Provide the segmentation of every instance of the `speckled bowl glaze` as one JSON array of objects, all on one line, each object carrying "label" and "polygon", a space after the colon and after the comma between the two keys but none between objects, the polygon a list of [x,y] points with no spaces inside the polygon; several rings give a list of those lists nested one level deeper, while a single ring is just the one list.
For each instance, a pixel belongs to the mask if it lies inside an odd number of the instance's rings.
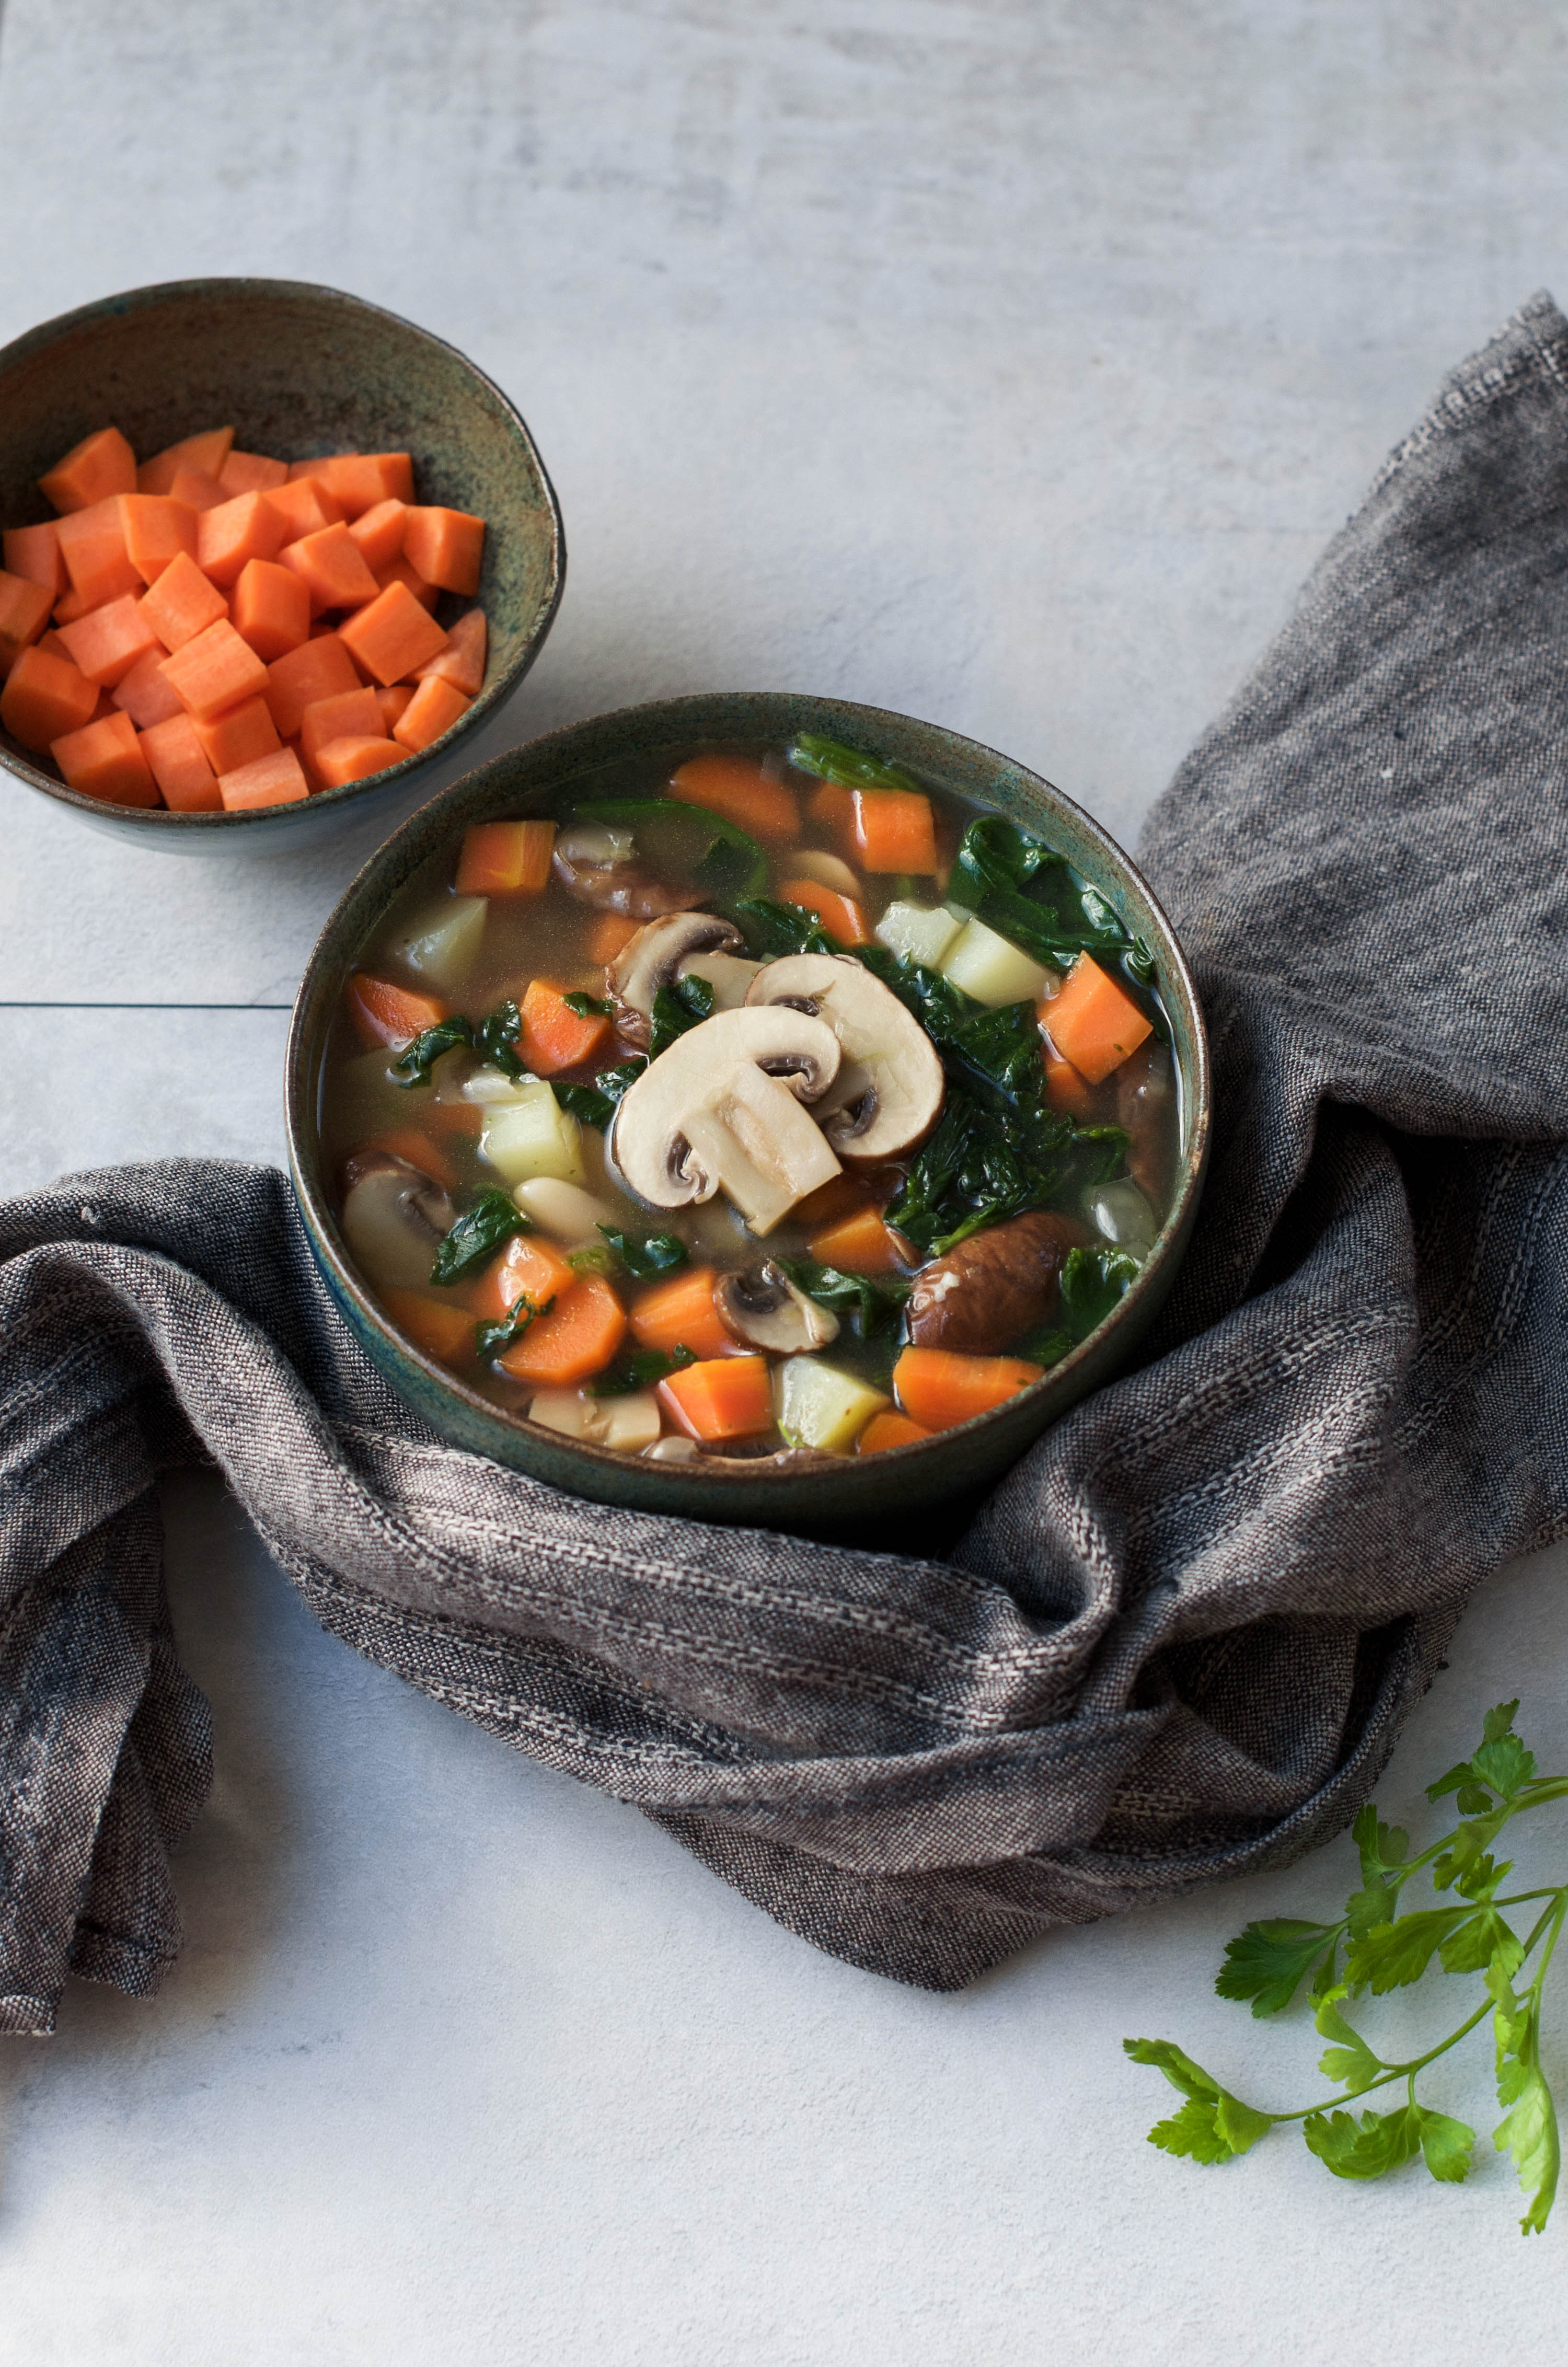
[{"label": "speckled bowl glaze", "polygon": [[[234,424],[238,447],[294,460],[349,448],[411,451],[419,499],[483,515],[487,529],[480,594],[491,629],[485,685],[461,719],[431,748],[361,782],[322,792],[301,803],[233,813],[182,813],[117,807],[70,790],[1,731],[0,762],[14,777],[97,826],[144,846],[200,853],[270,852],[361,815],[367,806],[399,793],[495,713],[515,692],[544,640],[559,604],[565,569],[564,532],[553,491],[522,416],[481,370],[437,337],[350,294],[305,283],[222,277],[156,286],[107,298],[34,329],[0,351],[0,525],[26,526],[53,515],[36,481],[73,444],[100,425],[117,424],[142,458],[207,426]],[[437,619],[446,623],[469,604],[446,595]]]},{"label": "speckled bowl glaze", "polygon": [[[1166,1295],[1190,1235],[1202,1184],[1210,1135],[1210,1070],[1203,1021],[1188,970],[1168,921],[1133,865],[1092,819],[1051,785],[986,748],[939,727],[867,707],[790,694],[729,694],[676,699],[603,715],[507,753],[453,784],[411,818],[368,862],[333,912],[311,958],[294,1006],[287,1061],[286,1116],[292,1175],[304,1223],[326,1285],[351,1330],[394,1387],[445,1437],[576,1495],[618,1505],[820,1535],[853,1534],[874,1541],[881,1526],[904,1532],[909,1512],[973,1492],[1006,1469],[1053,1419],[1126,1365]],[[339,1232],[321,1158],[318,1116],[326,1035],[345,981],[367,937],[413,874],[473,821],[528,814],[581,774],[636,753],[674,762],[707,747],[767,740],[780,745],[803,730],[825,734],[904,764],[1043,836],[1100,889],[1154,950],[1180,1075],[1182,1167],[1176,1199],[1149,1262],[1105,1326],[1044,1377],[1002,1408],[929,1440],[862,1458],[825,1458],[798,1469],[719,1458],[656,1465],[563,1438],[500,1410],[399,1336],[354,1272]]]}]

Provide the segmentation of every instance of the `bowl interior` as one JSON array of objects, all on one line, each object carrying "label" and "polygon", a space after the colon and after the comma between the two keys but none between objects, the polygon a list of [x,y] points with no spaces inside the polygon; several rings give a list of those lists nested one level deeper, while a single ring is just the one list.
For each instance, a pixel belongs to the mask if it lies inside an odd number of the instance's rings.
[{"label": "bowl interior", "polygon": [[[470,728],[510,694],[545,636],[559,596],[564,549],[555,497],[524,421],[501,391],[457,350],[413,324],[343,292],[300,283],[220,278],[153,288],[105,300],[32,331],[0,353],[0,525],[27,526],[53,515],[36,481],[73,444],[104,424],[117,424],[142,459],[202,428],[233,424],[237,447],[290,459],[345,449],[411,451],[419,499],[482,515],[488,524],[479,598],[490,623],[486,686],[458,728]],[[257,814],[201,816],[112,810],[115,820],[177,828],[195,822],[231,828],[290,813],[279,807]],[[30,753],[0,730],[0,747],[11,770],[78,807],[95,807],[39,768]],[[407,770],[311,798],[312,810],[390,778],[403,785]],[[448,598],[450,615],[469,604]]]}]

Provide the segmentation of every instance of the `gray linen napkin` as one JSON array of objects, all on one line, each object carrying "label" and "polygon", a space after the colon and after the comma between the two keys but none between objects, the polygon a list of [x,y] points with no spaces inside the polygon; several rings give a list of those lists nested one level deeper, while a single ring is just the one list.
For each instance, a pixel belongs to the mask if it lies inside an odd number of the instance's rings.
[{"label": "gray linen napkin", "polygon": [[180,1943],[169,1856],[209,1785],[207,1707],[178,1665],[162,1588],[155,1473],[207,1455],[219,1466],[324,1626],[516,1746],[642,1809],[790,1930],[854,1964],[934,1989],[959,1987],[1042,1931],[1288,1858],[1339,1828],[1369,1788],[1472,1590],[1506,1558],[1568,1529],[1568,324],[1543,296],[1454,376],[1312,578],[1297,617],[1155,810],[1143,857],[1194,957],[1217,1055],[1217,1150],[1198,1238],[1145,1365],[1065,1418],[1006,1478],[940,1560],[724,1530],[585,1505],[442,1444],[386,1391],[329,1309],[278,1173],[220,1162],[171,1162],[75,1177],[0,1210],[0,2028],[46,2033],[68,1970],[148,1993]]}]

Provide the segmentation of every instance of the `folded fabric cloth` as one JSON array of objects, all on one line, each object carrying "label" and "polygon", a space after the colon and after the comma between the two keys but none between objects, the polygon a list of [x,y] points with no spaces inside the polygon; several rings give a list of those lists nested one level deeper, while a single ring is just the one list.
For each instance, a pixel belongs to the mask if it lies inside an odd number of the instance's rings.
[{"label": "folded fabric cloth", "polygon": [[75,1177],[0,1209],[0,2028],[46,2033],[68,1970],[147,1993],[179,1946],[170,1853],[208,1789],[208,1713],[178,1663],[163,1592],[154,1477],[176,1463],[212,1459],[325,1627],[516,1746],[640,1807],[790,1930],[859,1966],[938,1989],[962,1985],[1041,1931],[1283,1860],[1338,1829],[1369,1788],[1472,1590],[1505,1559],[1568,1528],[1568,324],[1543,296],[1450,379],[1312,579],[1296,618],[1153,813],[1143,858],[1192,955],[1215,1048],[1217,1146],[1198,1236],[1144,1365],[1060,1421],[1004,1480],[942,1560],[717,1528],[585,1504],[443,1444],[386,1389],[330,1309],[278,1173],[217,1162],[172,1162]]}]

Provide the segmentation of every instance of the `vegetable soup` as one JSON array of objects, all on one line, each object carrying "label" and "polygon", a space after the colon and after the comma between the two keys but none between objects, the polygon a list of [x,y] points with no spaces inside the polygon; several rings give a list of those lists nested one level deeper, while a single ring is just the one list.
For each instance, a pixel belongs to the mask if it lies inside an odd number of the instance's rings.
[{"label": "vegetable soup", "polygon": [[474,824],[411,882],[361,950],[330,1036],[321,1087],[322,1143],[347,1253],[392,1324],[427,1355],[498,1405],[559,1433],[653,1460],[867,1454],[909,1444],[989,1410],[1038,1379],[1103,1323],[1153,1251],[1178,1181],[1178,1081],[1153,958],[1103,894],[1040,838],[869,753],[804,734],[786,747],[708,748],[675,763],[649,756],[582,776],[541,814]]}]

